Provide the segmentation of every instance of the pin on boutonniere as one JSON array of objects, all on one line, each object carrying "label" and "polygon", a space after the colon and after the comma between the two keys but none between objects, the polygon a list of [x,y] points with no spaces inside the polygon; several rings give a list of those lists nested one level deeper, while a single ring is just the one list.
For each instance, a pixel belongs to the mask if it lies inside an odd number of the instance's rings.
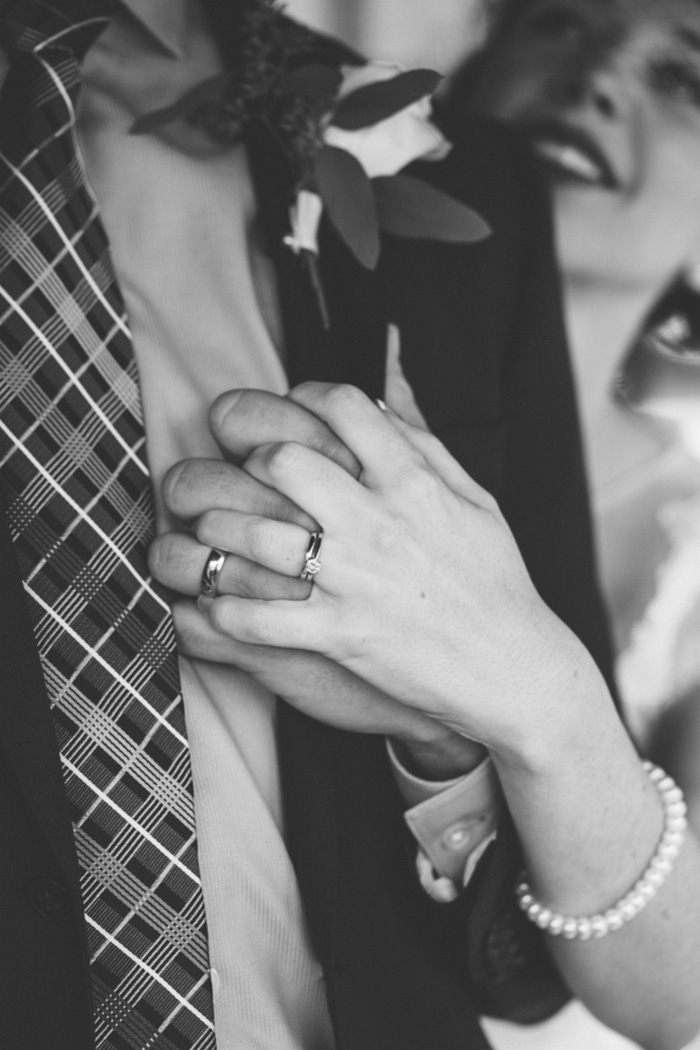
[{"label": "pin on boutonniere", "polygon": [[205,131],[211,140],[224,144],[243,141],[253,124],[262,125],[277,143],[289,166],[290,231],[284,241],[306,264],[326,328],[330,323],[318,267],[318,228],[324,209],[341,239],[363,267],[374,270],[380,257],[380,231],[404,237],[457,242],[479,241],[490,233],[487,224],[466,205],[426,182],[402,170],[414,160],[442,160],[452,147],[431,120],[431,97],[442,77],[428,69],[405,71],[395,65],[375,62],[338,67],[319,60],[318,37],[286,18],[274,0],[247,0],[241,13],[234,68],[202,82],[171,105],[138,118],[132,129],[135,133],[149,132],[179,119]]}]

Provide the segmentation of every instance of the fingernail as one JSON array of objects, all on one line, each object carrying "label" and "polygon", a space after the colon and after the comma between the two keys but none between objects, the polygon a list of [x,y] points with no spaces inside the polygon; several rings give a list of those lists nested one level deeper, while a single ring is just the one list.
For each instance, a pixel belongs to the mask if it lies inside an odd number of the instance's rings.
[{"label": "fingernail", "polygon": [[197,599],[197,605],[201,612],[206,616],[208,616],[211,606],[214,600],[213,598],[204,595],[200,595]]}]

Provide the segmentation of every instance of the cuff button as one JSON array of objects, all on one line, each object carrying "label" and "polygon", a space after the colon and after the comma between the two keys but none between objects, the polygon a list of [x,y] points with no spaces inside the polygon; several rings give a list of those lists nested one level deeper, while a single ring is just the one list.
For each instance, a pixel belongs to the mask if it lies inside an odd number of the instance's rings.
[{"label": "cuff button", "polygon": [[453,825],[445,832],[442,838],[442,843],[445,848],[451,851],[457,851],[462,849],[469,844],[471,837],[470,825],[465,822],[461,822]]}]

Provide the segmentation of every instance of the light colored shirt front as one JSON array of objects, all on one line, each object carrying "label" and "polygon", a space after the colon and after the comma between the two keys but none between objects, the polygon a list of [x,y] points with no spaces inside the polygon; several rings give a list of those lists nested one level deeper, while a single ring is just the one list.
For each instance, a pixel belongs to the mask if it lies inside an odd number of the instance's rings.
[{"label": "light colored shirt front", "polygon": [[[194,0],[128,0],[135,17],[119,15],[87,55],[78,116],[79,140],[90,182],[101,208],[132,330],[142,392],[149,461],[154,481],[159,529],[173,527],[158,495],[164,471],[180,458],[220,455],[206,425],[210,404],[223,390],[251,385],[284,394],[287,389],[272,270],[259,245],[253,193],[244,148],[215,148],[201,133],[179,126],[157,135],[130,135],[136,116],[169,103],[220,68],[219,57]],[[237,668],[181,659],[181,675],[192,761],[199,854],[209,933],[218,1050],[330,1050],[333,1044],[320,967],[309,946],[296,880],[285,846],[275,745],[275,699]],[[455,785],[449,786],[447,815],[442,814],[433,788],[414,780],[408,817],[418,840],[440,874],[455,875],[488,829],[479,815],[490,806],[480,773],[468,781],[479,785],[476,803],[455,801]],[[390,349],[388,404],[396,394],[404,408],[413,399],[401,376],[395,332]],[[402,790],[410,779],[397,767]],[[465,820],[473,833],[464,837]]]},{"label": "light colored shirt front", "polygon": [[[264,261],[253,247],[255,207],[244,149],[202,150],[198,135],[174,143],[156,135],[131,136],[130,127],[139,114],[167,103],[219,68],[219,58],[193,3],[133,3],[144,22],[117,17],[85,58],[78,133],[89,178],[100,206],[127,309],[140,376],[148,449],[160,529],[170,525],[160,498],[160,482],[167,468],[184,457],[220,455],[207,427],[208,409],[216,396],[230,387],[256,386],[283,393],[288,389],[284,369],[258,305],[252,275]],[[181,659],[181,675],[194,782],[199,858],[207,916],[218,1050],[330,1050],[333,1044],[320,969],[308,942],[296,881],[283,838],[272,696],[237,669]]]}]

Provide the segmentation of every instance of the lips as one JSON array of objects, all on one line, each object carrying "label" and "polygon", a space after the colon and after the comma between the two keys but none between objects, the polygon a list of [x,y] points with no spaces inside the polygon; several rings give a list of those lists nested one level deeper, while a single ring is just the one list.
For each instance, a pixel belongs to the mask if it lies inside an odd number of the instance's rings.
[{"label": "lips", "polygon": [[549,122],[526,123],[521,128],[534,152],[547,166],[556,178],[609,189],[617,188],[619,183],[612,165],[595,140],[582,129],[561,123]]}]

